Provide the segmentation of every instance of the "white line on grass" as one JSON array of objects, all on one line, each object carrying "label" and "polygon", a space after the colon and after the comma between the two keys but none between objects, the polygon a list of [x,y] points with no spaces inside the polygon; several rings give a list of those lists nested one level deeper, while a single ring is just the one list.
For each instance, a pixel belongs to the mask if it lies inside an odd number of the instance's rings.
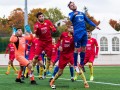
[{"label": "white line on grass", "polygon": [[[106,85],[119,86],[120,86],[120,84],[111,83],[101,82],[92,81],[88,81],[88,82],[93,83]],[[70,81],[72,79],[60,78],[58,79]],[[84,80],[77,80],[77,82],[82,82]],[[6,75],[4,74],[0,74],[1,75]],[[52,78],[50,77],[45,77],[48,78]],[[38,77],[40,76],[36,76],[34,77]]]},{"label": "white line on grass", "polygon": [[[111,83],[101,82],[89,81],[87,82],[94,83],[100,84],[109,85],[116,86],[120,86],[120,84]],[[62,78],[58,78],[62,80],[66,80],[70,81],[71,79]],[[82,82],[84,80],[78,80],[76,81]],[[52,78],[50,77],[45,77],[48,78]]]}]

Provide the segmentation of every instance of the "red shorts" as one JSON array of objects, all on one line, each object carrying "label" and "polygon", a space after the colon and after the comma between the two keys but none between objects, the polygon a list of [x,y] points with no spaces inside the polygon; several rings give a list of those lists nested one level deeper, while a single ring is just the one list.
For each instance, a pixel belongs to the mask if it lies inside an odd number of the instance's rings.
[{"label": "red shorts", "polygon": [[57,59],[57,55],[53,55],[52,57],[51,55],[51,62],[54,63],[55,63],[56,59]]},{"label": "red shorts", "polygon": [[93,63],[95,58],[95,55],[89,55],[91,54],[87,55],[86,55],[84,60],[84,64],[87,64],[85,63],[89,62]]},{"label": "red shorts", "polygon": [[58,65],[60,69],[64,69],[69,62],[71,65],[74,65],[74,59],[73,54],[69,54],[68,56],[68,54],[66,55],[60,54],[60,58],[59,63]]},{"label": "red shorts", "polygon": [[38,61],[42,61],[42,56],[40,55],[39,54]]},{"label": "red shorts", "polygon": [[9,59],[10,61],[14,61],[15,57],[15,55],[9,55]]},{"label": "red shorts", "polygon": [[34,52],[30,52],[29,55],[29,59],[27,59],[32,61],[35,55],[35,53]]},{"label": "red shorts", "polygon": [[42,50],[43,52],[44,50],[47,55],[47,57],[51,58],[52,50],[52,41],[39,41],[40,44],[38,45],[36,51],[35,50],[35,55],[39,55],[42,54]]}]

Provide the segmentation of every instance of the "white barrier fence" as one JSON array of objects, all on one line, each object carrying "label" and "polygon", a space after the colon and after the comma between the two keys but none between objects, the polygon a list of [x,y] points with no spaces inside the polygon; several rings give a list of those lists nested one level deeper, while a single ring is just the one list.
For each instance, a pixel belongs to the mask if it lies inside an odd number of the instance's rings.
[{"label": "white barrier fence", "polygon": [[[97,57],[94,61],[94,65],[120,65],[120,55],[99,55],[98,58]],[[7,54],[5,59],[4,54],[0,54],[0,65],[8,65],[9,57],[9,55]],[[14,60],[14,65],[19,65],[18,61]],[[79,61],[80,59],[80,57],[78,56]]]},{"label": "white barrier fence", "polygon": [[[4,65],[8,65],[9,57],[9,55],[7,53],[5,58],[5,54],[0,54],[0,66]],[[13,64],[14,62],[14,65],[19,65],[18,61],[14,60]]]}]

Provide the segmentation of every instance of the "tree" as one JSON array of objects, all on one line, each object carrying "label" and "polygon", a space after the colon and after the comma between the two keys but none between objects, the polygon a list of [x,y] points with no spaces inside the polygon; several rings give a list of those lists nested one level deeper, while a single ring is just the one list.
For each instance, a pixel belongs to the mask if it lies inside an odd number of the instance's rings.
[{"label": "tree", "polygon": [[65,18],[65,17],[60,10],[61,9],[55,8],[51,8],[46,11],[48,12],[45,12],[46,19],[47,18],[49,19],[54,23],[60,20]]},{"label": "tree", "polygon": [[13,27],[20,28],[24,28],[24,13],[22,9],[21,8],[17,8],[12,11],[11,12],[9,17],[8,18],[10,27],[15,26]]},{"label": "tree", "polygon": [[0,36],[3,37],[4,36],[8,36],[9,35],[11,31],[10,30],[9,23],[8,25],[9,21],[7,18],[3,17],[4,18],[0,18]]}]

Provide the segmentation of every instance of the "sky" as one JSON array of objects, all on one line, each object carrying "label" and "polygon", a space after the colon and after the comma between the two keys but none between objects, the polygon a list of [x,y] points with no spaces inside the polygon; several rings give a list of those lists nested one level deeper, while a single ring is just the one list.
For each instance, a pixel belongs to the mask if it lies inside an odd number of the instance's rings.
[{"label": "sky", "polygon": [[[70,1],[74,1],[77,6],[77,7],[79,11],[83,11],[83,7],[86,6],[88,8],[88,12],[91,13],[89,14],[95,17],[95,19],[100,20],[107,19],[105,20],[113,19],[119,21],[120,19],[120,12],[119,8],[120,4],[120,0],[28,0],[28,13],[34,8],[45,8],[50,9],[48,8],[53,8],[57,7],[58,8],[62,11],[65,16],[68,16],[68,13],[71,12],[67,6]],[[9,16],[11,11],[12,11],[16,8],[18,8],[18,7],[23,9],[24,11],[24,0],[0,0],[0,17],[3,17],[5,14],[5,17],[8,17]]]}]

